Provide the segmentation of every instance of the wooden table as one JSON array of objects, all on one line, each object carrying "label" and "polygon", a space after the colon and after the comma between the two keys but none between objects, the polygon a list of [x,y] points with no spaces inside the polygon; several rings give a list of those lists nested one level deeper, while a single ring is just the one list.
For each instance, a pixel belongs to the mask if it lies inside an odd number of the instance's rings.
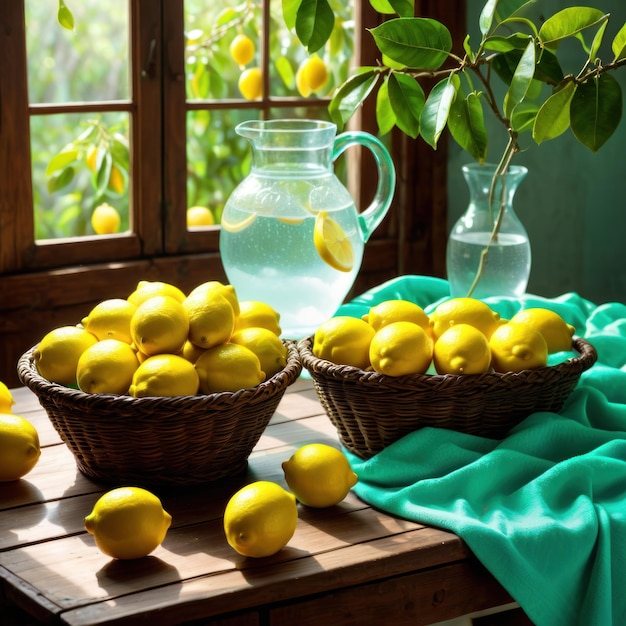
[{"label": "wooden table", "polygon": [[155,491],[174,520],[163,545],[146,558],[135,561],[115,561],[99,552],[82,522],[101,493],[109,489],[88,479],[78,471],[71,453],[61,442],[35,397],[26,387],[12,391],[16,402],[14,412],[30,420],[40,432],[43,453],[35,469],[21,481],[0,484],[0,624],[90,624],[208,624],[252,626],[337,625],[429,624],[512,602],[510,597],[454,534],[380,513],[350,494],[340,505],[326,509],[310,509],[300,505],[297,532],[284,550],[266,559],[247,559],[236,554],[225,541],[221,518],[226,500],[242,485],[260,478],[284,483],[280,464],[299,446],[313,441],[338,445],[335,431],[322,410],[310,381],[300,378],[288,391],[252,455],[246,475],[197,488]]}]

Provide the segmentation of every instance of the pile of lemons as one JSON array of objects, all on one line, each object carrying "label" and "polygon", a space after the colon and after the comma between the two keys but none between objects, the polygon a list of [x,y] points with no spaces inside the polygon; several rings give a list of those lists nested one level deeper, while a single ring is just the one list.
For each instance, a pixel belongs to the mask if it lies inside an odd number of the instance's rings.
[{"label": "pile of lemons", "polygon": [[458,297],[442,301],[429,315],[415,303],[400,299],[387,300],[371,307],[362,318],[339,316],[322,323],[314,335],[312,351],[314,356],[338,364],[349,365],[391,376],[431,373],[462,375],[482,374],[492,371],[503,373],[546,367],[549,354],[572,350],[572,340],[575,329],[554,311],[543,308],[522,309],[508,320],[503,319],[482,300]]},{"label": "pile of lemons", "polygon": [[0,381],[0,482],[8,482],[18,480],[31,471],[35,466],[40,457],[40,445],[38,433],[34,426],[26,419],[11,412],[14,402],[12,394],[4,383]]},{"label": "pile of lemons", "polygon": [[[311,443],[299,447],[291,457],[281,464],[288,489],[274,481],[258,480],[248,484],[234,493],[227,502],[223,517],[223,527],[226,540],[235,551],[243,556],[258,558],[274,555],[288,544],[296,530],[298,518],[298,501],[309,507],[326,508],[340,503],[356,483],[357,477],[341,451],[327,444]],[[172,517],[164,508],[159,498],[151,492],[139,487],[119,487],[109,491],[98,498],[91,511],[84,519],[84,527],[92,535],[100,552],[117,559],[135,559],[148,555],[163,542],[172,522]]]},{"label": "pile of lemons", "polygon": [[280,338],[280,314],[267,304],[257,301],[239,301],[233,286],[216,281],[205,282],[186,294],[173,284],[157,281],[140,281],[134,291],[125,299],[117,298],[100,301],[77,326],[63,326],[52,330],[44,336],[33,352],[33,359],[38,372],[49,381],[80,389],[88,393],[130,395],[135,397],[156,396],[182,396],[237,390],[256,386],[286,367],[287,348]]}]

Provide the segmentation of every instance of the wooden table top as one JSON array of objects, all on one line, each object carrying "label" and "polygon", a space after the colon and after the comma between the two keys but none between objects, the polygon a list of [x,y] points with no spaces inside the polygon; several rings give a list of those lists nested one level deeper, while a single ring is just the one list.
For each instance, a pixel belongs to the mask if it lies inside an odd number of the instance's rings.
[{"label": "wooden table top", "polygon": [[43,452],[35,469],[20,481],[0,484],[0,624],[64,624],[78,626],[97,624],[180,624],[189,622],[226,625],[305,625],[327,620],[327,624],[428,624],[511,602],[511,598],[480,565],[457,535],[387,515],[366,505],[352,493],[339,505],[325,509],[312,509],[299,505],[299,519],[294,537],[280,553],[260,560],[241,557],[227,544],[221,521],[226,500],[240,487],[255,480],[273,480],[285,486],[281,465],[298,446],[315,441],[339,446],[335,430],[321,408],[310,380],[300,378],[285,394],[271,422],[253,452],[245,475],[200,487],[154,491],[174,518],[164,543],[149,556],[135,561],[115,561],[100,552],[82,522],[106,487],[81,475],[68,448],[62,443],[34,395],[26,388],[12,390],[16,403],[13,411],[31,421],[39,431]]}]

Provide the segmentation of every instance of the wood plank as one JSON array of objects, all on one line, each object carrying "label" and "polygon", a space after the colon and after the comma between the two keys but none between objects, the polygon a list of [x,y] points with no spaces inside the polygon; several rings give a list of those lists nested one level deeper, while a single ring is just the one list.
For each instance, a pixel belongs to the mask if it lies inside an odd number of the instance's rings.
[{"label": "wood plank", "polygon": [[[107,624],[137,624],[136,617],[140,613],[144,624],[158,617],[160,625],[175,624],[194,619],[203,619],[231,611],[233,606],[243,609],[304,597],[338,588],[365,583],[380,577],[388,577],[464,558],[468,554],[461,541],[452,534],[428,528],[415,530],[333,550],[317,551],[309,557],[307,552],[300,557],[278,563],[274,557],[256,560],[244,559],[237,563],[237,569],[212,576],[200,577],[146,591],[123,596],[63,612],[63,622],[73,626]],[[286,555],[290,550],[299,548],[297,542],[276,556]]]}]

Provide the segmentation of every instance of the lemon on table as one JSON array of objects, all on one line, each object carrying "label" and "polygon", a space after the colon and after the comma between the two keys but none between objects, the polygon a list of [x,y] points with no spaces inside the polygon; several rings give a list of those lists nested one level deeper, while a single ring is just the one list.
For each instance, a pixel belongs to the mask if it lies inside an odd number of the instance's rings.
[{"label": "lemon on table", "polygon": [[41,376],[50,381],[64,385],[72,386],[76,385],[76,369],[79,358],[86,349],[98,341],[95,335],[82,328],[74,326],[62,326],[47,333],[42,339],[33,352],[33,359],[38,372]]},{"label": "lemon on table", "polygon": [[401,299],[390,299],[370,307],[368,313],[363,316],[363,320],[377,330],[391,323],[399,321],[406,321],[415,323],[427,330],[429,326],[429,317],[420,306],[413,302]]},{"label": "lemon on table", "polygon": [[236,331],[246,328],[253,327],[261,327],[269,329],[278,336],[282,331],[280,325],[280,314],[270,305],[264,302],[251,300],[249,301],[239,301],[239,314],[236,320],[235,327]]},{"label": "lemon on table", "polygon": [[86,393],[112,394],[123,395],[127,393],[135,372],[140,365],[135,351],[128,343],[115,339],[104,339],[86,349],[78,360],[76,375],[79,388]]},{"label": "lemon on table", "polygon": [[186,223],[188,228],[210,226],[216,224],[211,210],[207,207],[199,206],[188,207],[186,214]]},{"label": "lemon on table", "polygon": [[538,308],[523,309],[514,315],[509,321],[513,323],[526,323],[530,325],[541,333],[546,341],[549,353],[564,351],[570,351],[572,348],[572,340],[575,330],[574,326],[570,325],[556,312],[548,309]]},{"label": "lemon on table", "polygon": [[339,271],[348,272],[354,267],[354,254],[351,241],[339,223],[327,215],[327,211],[320,211],[316,217],[314,228],[314,245],[320,257],[329,265]]},{"label": "lemon on table", "polygon": [[87,316],[82,319],[81,323],[85,329],[95,335],[99,340],[108,339],[116,339],[131,344],[132,340],[130,333],[130,322],[133,315],[136,310],[136,306],[127,300],[118,298],[107,299],[94,306]]},{"label": "lemon on table", "polygon": [[226,538],[230,546],[241,555],[256,558],[270,556],[281,550],[291,539],[296,529],[298,514],[295,496],[276,483],[268,481],[257,481],[243,487],[230,498],[224,511],[223,524]]},{"label": "lemon on table", "polygon": [[230,341],[236,344],[242,345],[254,352],[259,359],[262,371],[265,372],[266,378],[273,376],[284,368],[287,362],[287,348],[278,336],[267,328],[252,327],[240,330],[233,334]]},{"label": "lemon on table", "polygon": [[0,413],[0,482],[6,482],[20,479],[34,468],[40,456],[40,445],[38,433],[34,426],[23,417],[10,413]]},{"label": "lemon on table", "polygon": [[492,355],[492,362],[494,369],[498,372],[517,372],[528,369],[543,367],[547,366],[548,349],[546,341],[541,333],[529,325],[509,322],[497,328],[489,339],[489,343]]},{"label": "lemon on table", "polygon": [[494,330],[503,323],[499,314],[491,309],[487,304],[478,299],[466,297],[457,297],[440,303],[429,315],[433,336],[436,339],[451,326],[462,323],[469,324],[477,328],[489,339]]},{"label": "lemon on table", "polygon": [[484,334],[474,327],[468,324],[456,324],[444,331],[434,345],[433,360],[436,371],[440,374],[471,375],[489,372],[491,365],[491,352],[488,341]]},{"label": "lemon on table", "polygon": [[186,297],[185,293],[178,287],[170,283],[159,281],[149,281],[143,280],[138,282],[136,289],[126,298],[137,307],[143,302],[148,299],[155,296],[169,296],[182,303]]},{"label": "lemon on table", "polygon": [[6,384],[0,381],[0,413],[9,413],[12,411],[12,407],[15,402],[11,393]]},{"label": "lemon on table", "polygon": [[217,290],[206,290],[205,292],[199,291],[189,295],[182,303],[189,321],[189,328],[188,339],[197,346],[205,349],[220,344],[228,342],[234,330],[235,324],[235,314],[229,301]]},{"label": "lemon on table", "polygon": [[180,351],[188,337],[189,331],[189,320],[184,306],[177,300],[170,296],[154,296],[139,304],[131,320],[130,331],[131,337],[137,349],[149,356],[164,353],[174,354]]},{"label": "lemon on table", "polygon": [[259,359],[253,351],[241,345],[232,343],[226,343],[206,349],[195,363],[200,383],[200,391],[204,394],[208,394],[225,391],[233,392],[243,389],[254,387],[265,380],[266,376],[261,368]]},{"label": "lemon on table", "polygon": [[308,506],[320,508],[336,505],[345,498],[358,479],[345,456],[341,451],[329,445],[318,443],[303,445],[286,461],[282,462],[282,467],[287,485],[301,503]]},{"label": "lemon on table", "polygon": [[221,295],[226,298],[231,305],[236,316],[238,316],[240,311],[238,296],[233,285],[228,284],[224,284],[216,280],[215,280],[202,283],[194,288],[189,292],[188,297],[195,297],[198,292],[206,293],[212,291],[216,291]]},{"label": "lemon on table", "polygon": [[411,374],[423,374],[428,368],[433,358],[433,341],[427,332],[420,326],[411,322],[399,321],[385,326],[375,333],[370,345],[369,356],[373,369],[379,373],[391,376],[399,376]]},{"label": "lemon on table", "polygon": [[315,357],[327,360],[337,364],[347,365],[366,370],[370,363],[369,353],[371,341],[376,331],[366,322],[361,319],[348,316],[336,316],[322,323],[317,329],[313,338],[312,352]]},{"label": "lemon on table", "polygon": [[105,554],[117,559],[135,559],[144,557],[156,549],[164,540],[172,520],[171,515],[165,511],[159,498],[147,490],[136,487],[120,487],[107,492],[98,499],[91,512],[84,520],[85,529],[93,535],[97,546]]},{"label": "lemon on table", "polygon": [[132,397],[167,397],[197,395],[199,388],[199,381],[198,374],[193,364],[182,356],[170,354],[159,354],[146,358],[135,370],[128,392]]}]

